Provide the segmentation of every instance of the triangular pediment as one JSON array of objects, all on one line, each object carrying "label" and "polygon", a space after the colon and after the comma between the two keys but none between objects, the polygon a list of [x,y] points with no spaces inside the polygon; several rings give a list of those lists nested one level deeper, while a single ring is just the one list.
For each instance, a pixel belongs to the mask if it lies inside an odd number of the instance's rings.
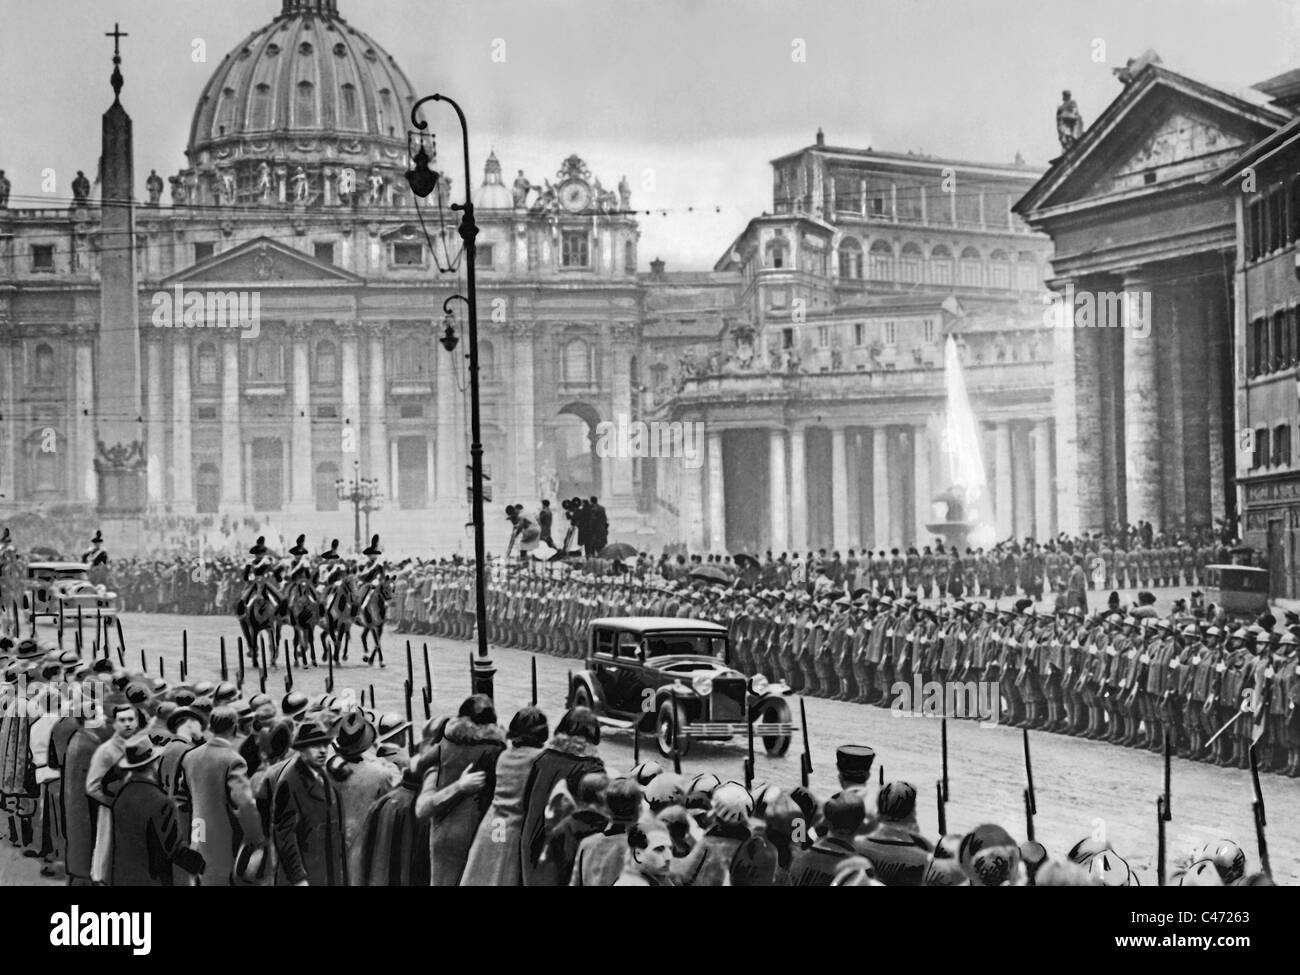
[{"label": "triangular pediment", "polygon": [[1053,162],[1051,168],[1016,206],[1016,211],[1025,214],[1060,207],[1103,201],[1211,178],[1255,142],[1289,119],[1289,112],[1211,87],[1160,67],[1148,69],[1117,96],[1070,151]]},{"label": "triangular pediment", "polygon": [[229,284],[258,283],[268,286],[302,284],[321,286],[355,284],[362,280],[359,276],[321,261],[270,238],[260,237],[229,250],[205,259],[168,277],[164,284]]}]

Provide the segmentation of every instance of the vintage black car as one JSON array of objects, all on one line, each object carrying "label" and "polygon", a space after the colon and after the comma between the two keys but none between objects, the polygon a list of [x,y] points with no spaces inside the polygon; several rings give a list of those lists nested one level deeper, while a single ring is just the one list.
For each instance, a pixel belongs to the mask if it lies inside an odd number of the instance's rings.
[{"label": "vintage black car", "polygon": [[785,755],[796,729],[786,697],[792,692],[784,683],[768,681],[761,673],[748,678],[728,665],[728,629],[715,623],[670,617],[616,617],[595,619],[589,627],[586,669],[572,677],[570,704],[592,708],[605,726],[653,733],[662,755],[686,755],[692,740],[724,741],[748,734],[747,707],[754,734],[769,755]]}]

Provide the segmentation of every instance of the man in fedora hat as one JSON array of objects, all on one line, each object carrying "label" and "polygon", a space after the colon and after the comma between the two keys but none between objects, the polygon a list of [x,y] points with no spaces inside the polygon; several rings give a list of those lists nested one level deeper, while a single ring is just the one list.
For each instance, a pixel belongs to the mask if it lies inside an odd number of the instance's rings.
[{"label": "man in fedora hat", "polygon": [[187,811],[192,821],[204,823],[203,834],[197,838],[196,847],[206,861],[202,876],[202,886],[226,886],[230,884],[236,854],[242,845],[257,846],[263,842],[262,831],[247,772],[247,764],[232,742],[237,730],[238,714],[232,706],[218,706],[212,713],[209,725],[211,738],[184,754],[177,786],[179,805]]},{"label": "man in fedora hat", "polygon": [[113,837],[112,808],[119,779],[117,765],[127,750],[127,742],[135,737],[139,727],[139,715],[135,707],[128,703],[117,703],[111,710],[113,735],[99,746],[92,757],[86,779],[85,791],[92,801],[96,816],[91,878],[96,883],[106,883],[110,866]]},{"label": "man in fedora hat", "polygon": [[292,745],[298,755],[286,767],[275,785],[272,803],[272,829],[277,858],[276,885],[281,886],[342,886],[347,884],[346,843],[342,826],[341,796],[325,770],[333,733],[323,722],[309,721],[297,726]]},{"label": "man in fedora hat", "polygon": [[113,886],[173,886],[173,865],[190,874],[201,874],[204,865],[202,856],[190,848],[179,821],[175,801],[165,793],[158,779],[158,762],[163,752],[144,735],[138,735],[127,742],[117,768],[123,779],[112,805],[112,843],[106,883]]},{"label": "man in fedora hat", "polygon": [[327,768],[341,798],[341,813],[346,847],[349,851],[359,833],[361,823],[372,804],[400,783],[401,775],[390,762],[382,762],[369,754],[377,739],[377,729],[360,708],[352,708],[337,721],[333,746],[337,754],[328,761]]}]

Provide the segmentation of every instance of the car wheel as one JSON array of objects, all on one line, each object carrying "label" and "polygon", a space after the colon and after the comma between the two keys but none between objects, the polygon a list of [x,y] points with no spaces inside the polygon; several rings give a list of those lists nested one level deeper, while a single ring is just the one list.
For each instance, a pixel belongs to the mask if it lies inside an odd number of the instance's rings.
[{"label": "car wheel", "polygon": [[588,687],[580,681],[576,681],[571,696],[570,708],[583,707],[594,710],[591,693]]},{"label": "car wheel", "polygon": [[[779,697],[762,703],[755,717],[755,723],[789,723],[792,719],[791,712],[787,702]],[[767,755],[774,757],[781,757],[787,753],[791,744],[792,735],[787,734],[782,735],[763,735],[762,739]]]},{"label": "car wheel", "polygon": [[677,729],[686,724],[686,717],[682,709],[673,700],[665,700],[660,704],[656,717],[656,741],[660,754],[665,757],[672,757],[675,743],[678,757],[683,758],[688,754],[690,747],[690,737],[677,735]]}]

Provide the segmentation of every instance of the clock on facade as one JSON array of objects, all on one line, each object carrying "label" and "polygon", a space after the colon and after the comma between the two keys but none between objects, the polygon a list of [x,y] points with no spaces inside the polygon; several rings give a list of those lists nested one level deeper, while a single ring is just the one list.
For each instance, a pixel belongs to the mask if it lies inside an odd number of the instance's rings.
[{"label": "clock on facade", "polygon": [[561,205],[570,212],[579,212],[588,208],[592,199],[592,192],[587,183],[579,179],[572,179],[560,185],[558,195]]}]

